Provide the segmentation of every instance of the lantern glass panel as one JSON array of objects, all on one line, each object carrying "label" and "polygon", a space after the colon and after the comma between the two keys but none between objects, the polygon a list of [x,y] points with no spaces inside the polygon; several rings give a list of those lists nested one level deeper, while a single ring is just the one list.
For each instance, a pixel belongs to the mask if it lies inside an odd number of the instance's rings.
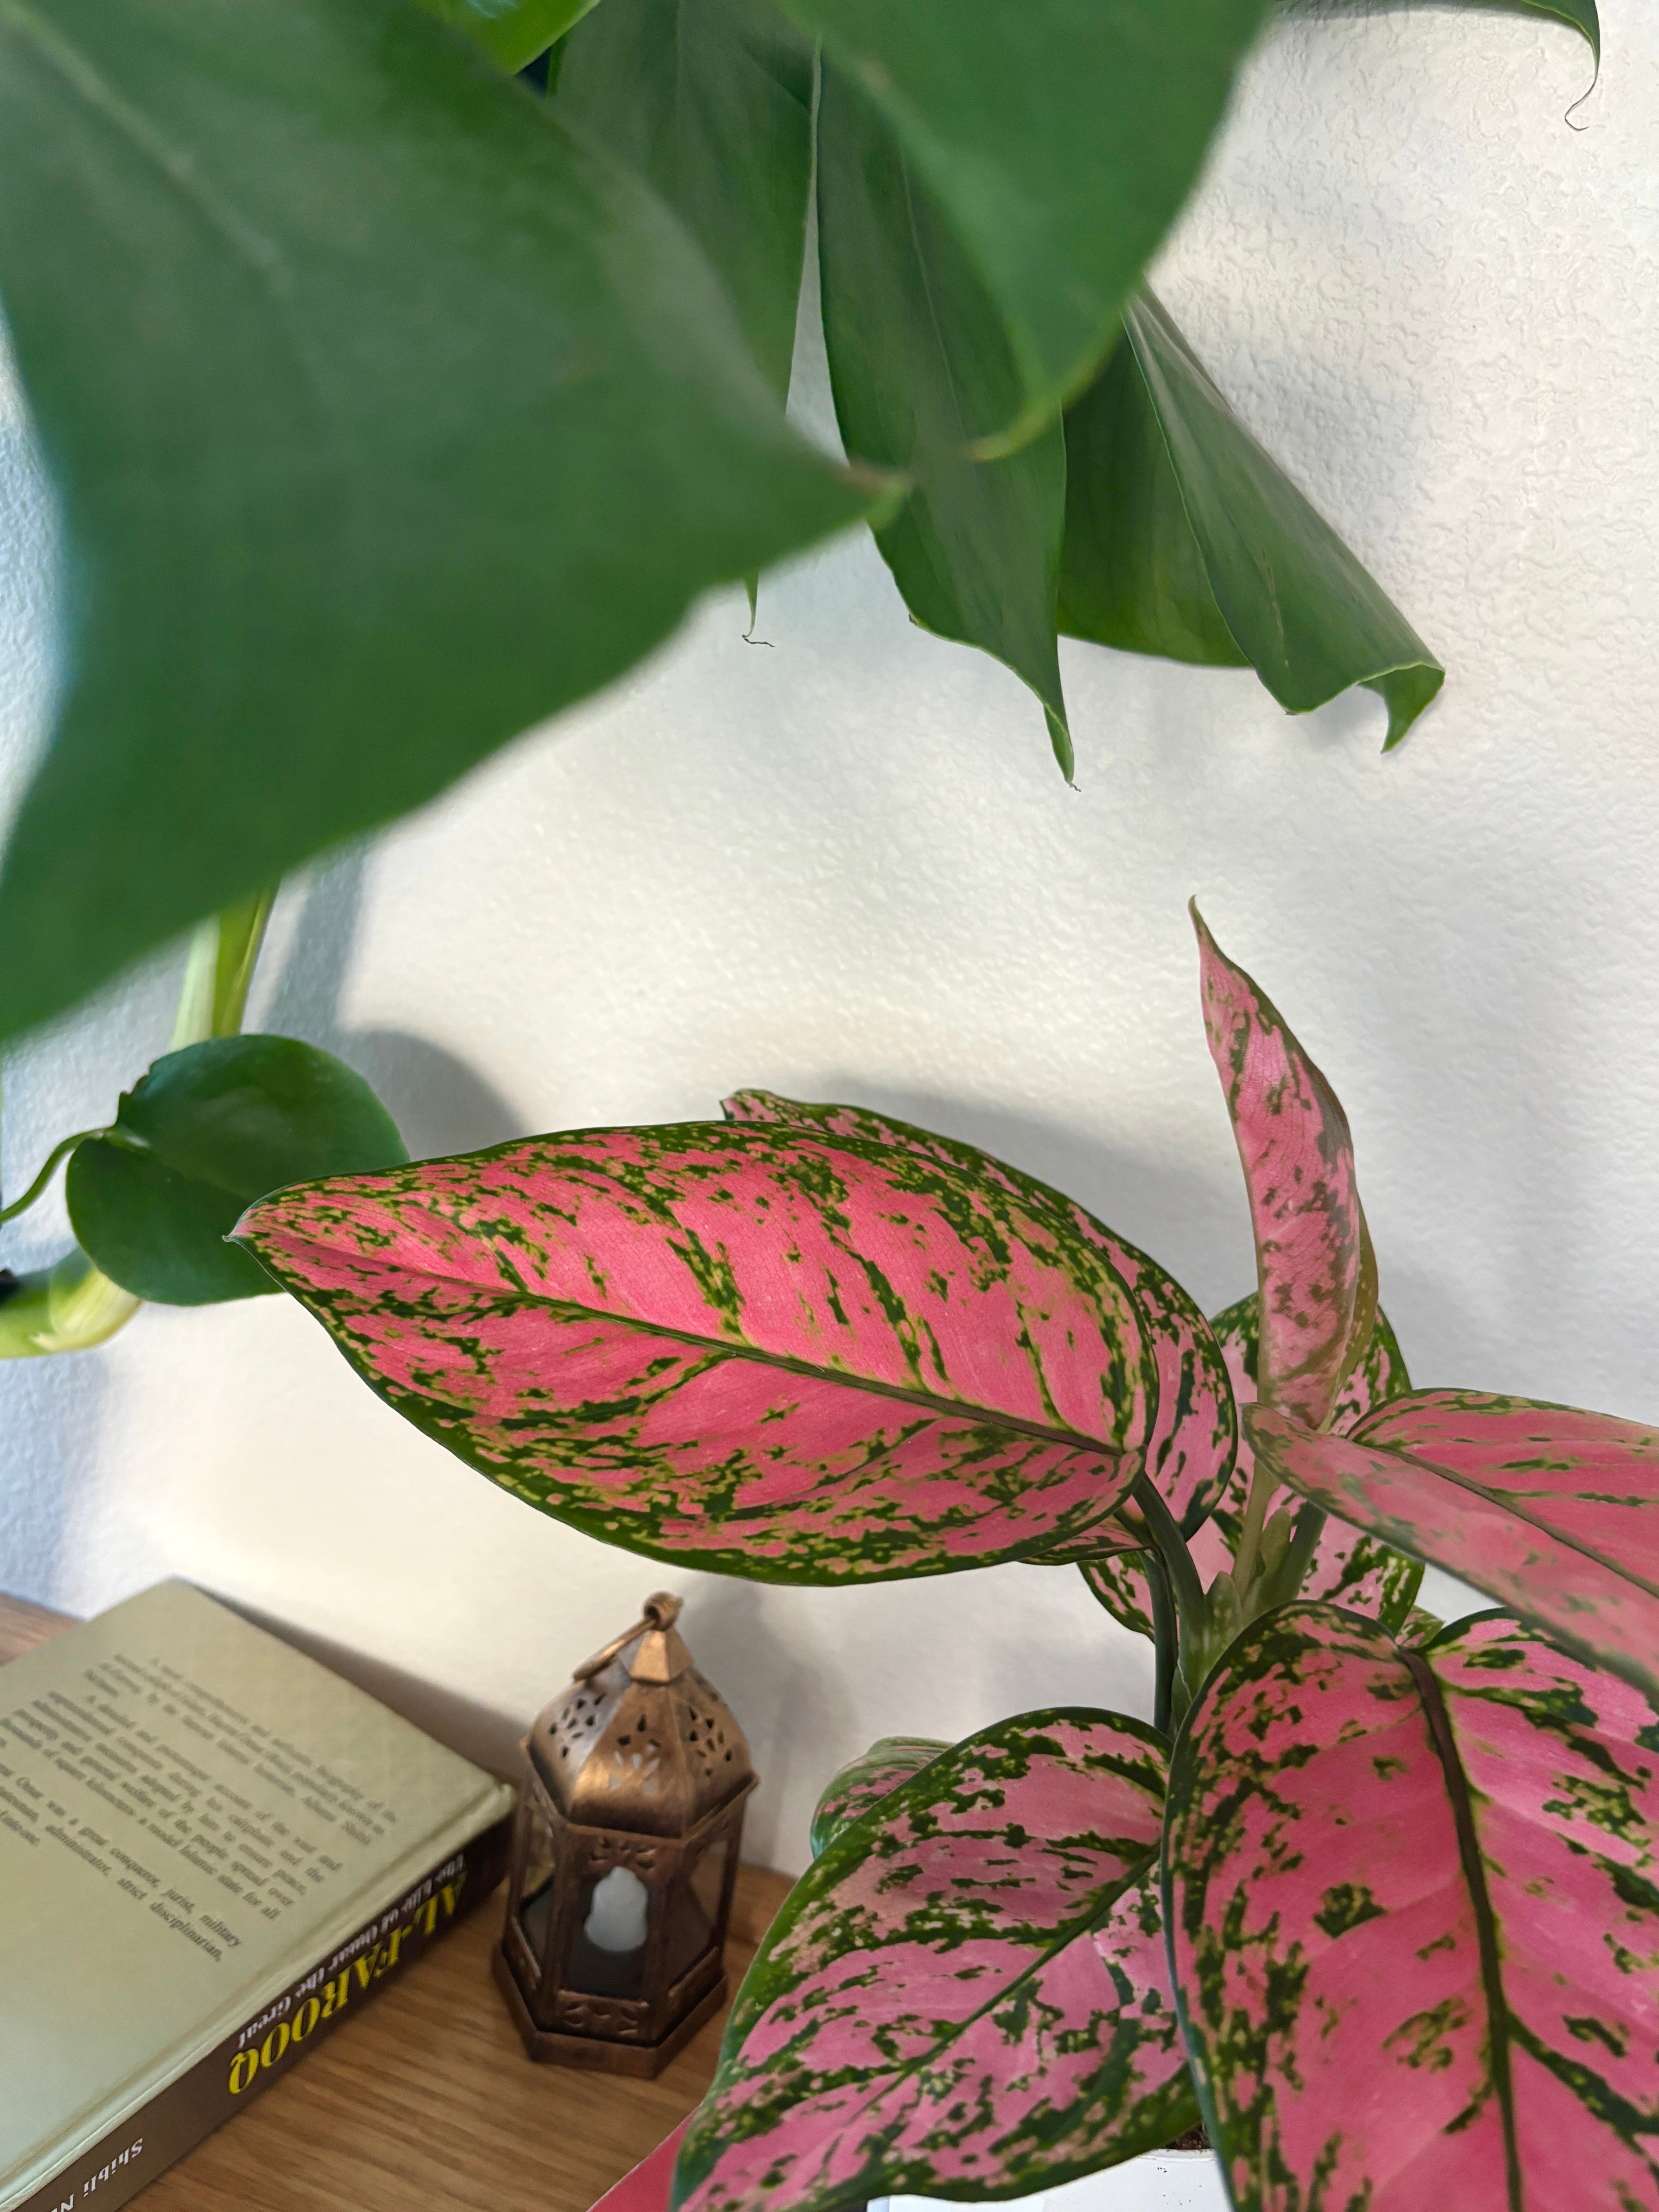
[{"label": "lantern glass panel", "polygon": [[523,1870],[516,1915],[525,1943],[539,1974],[555,1895],[556,1866],[556,1846],[552,1826],[533,1797],[527,1797],[521,1817],[526,1822]]},{"label": "lantern glass panel", "polygon": [[631,1869],[617,1866],[582,1885],[577,1924],[561,1978],[568,1988],[587,1994],[635,1999],[642,1994],[647,1939],[653,1893]]},{"label": "lantern glass panel", "polygon": [[672,1985],[712,1947],[715,1940],[730,1845],[728,1838],[722,1836],[702,1851],[681,1888],[675,1925],[670,1931],[666,1976]]}]

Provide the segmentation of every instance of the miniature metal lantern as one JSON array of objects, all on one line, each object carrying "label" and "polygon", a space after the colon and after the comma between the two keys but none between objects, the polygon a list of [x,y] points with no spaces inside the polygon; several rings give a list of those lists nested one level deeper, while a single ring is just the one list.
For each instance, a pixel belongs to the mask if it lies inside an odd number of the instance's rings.
[{"label": "miniature metal lantern", "polygon": [[756,1783],[745,1739],[723,1700],[696,1669],[675,1625],[682,1601],[661,1593],[647,1601],[643,1619],[586,1662],[523,1740],[528,1770],[519,1813],[506,1927],[494,1959],[495,1975],[531,2057],[645,2076],[655,2075],[724,2001],[723,1961],[746,1796]]}]

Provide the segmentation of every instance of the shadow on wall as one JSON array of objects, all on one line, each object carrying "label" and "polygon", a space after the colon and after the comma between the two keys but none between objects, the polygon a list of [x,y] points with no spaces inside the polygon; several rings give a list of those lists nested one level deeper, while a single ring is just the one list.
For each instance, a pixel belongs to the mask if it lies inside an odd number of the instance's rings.
[{"label": "shadow on wall", "polygon": [[797,1097],[862,1105],[981,1148],[1069,1195],[1131,1243],[1146,1250],[1212,1313],[1254,1287],[1255,1268],[1243,1188],[1230,1177],[1218,1182],[1182,1160],[1176,1146],[1166,1155],[1115,1146],[1074,1129],[982,1102],[874,1086],[851,1073],[830,1073]]},{"label": "shadow on wall", "polygon": [[747,1739],[760,1783],[746,1817],[742,1856],[751,1863],[787,1868],[806,1864],[804,1838],[793,1835],[803,1803],[810,1808],[836,1766],[866,1747],[859,1737],[859,1716],[840,1668],[827,1666],[813,1637],[798,1632],[807,1622],[794,1618],[788,1600],[810,1594],[779,1589],[769,1605],[764,1589],[742,1580],[710,1578],[689,1596],[683,1627],[698,1668],[732,1705]]},{"label": "shadow on wall", "polygon": [[0,1590],[72,1610],[82,1610],[84,1600],[78,1567],[76,1520],[77,1507],[94,1492],[110,1382],[105,1360],[84,1354],[0,1362]]},{"label": "shadow on wall", "polygon": [[456,1054],[410,1032],[392,1030],[353,1030],[341,1018],[343,988],[362,915],[368,854],[358,848],[316,873],[307,885],[292,945],[260,1025],[276,1032],[300,1036],[335,1054],[368,1079],[396,1121],[414,1158],[436,1158],[485,1148],[526,1133],[522,1118],[504,1097]]}]

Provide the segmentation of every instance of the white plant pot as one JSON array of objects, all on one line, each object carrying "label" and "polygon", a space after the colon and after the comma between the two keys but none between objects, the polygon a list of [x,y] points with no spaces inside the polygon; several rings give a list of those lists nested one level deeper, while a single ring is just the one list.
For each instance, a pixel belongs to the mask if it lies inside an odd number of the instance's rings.
[{"label": "white plant pot", "polygon": [[[1228,2198],[1215,2154],[1204,2150],[1163,2150],[1138,2157],[1103,2172],[1011,2203],[1005,2212],[1229,2212]],[[897,2197],[873,2202],[868,2212],[961,2212],[940,2201],[915,2197]]]}]

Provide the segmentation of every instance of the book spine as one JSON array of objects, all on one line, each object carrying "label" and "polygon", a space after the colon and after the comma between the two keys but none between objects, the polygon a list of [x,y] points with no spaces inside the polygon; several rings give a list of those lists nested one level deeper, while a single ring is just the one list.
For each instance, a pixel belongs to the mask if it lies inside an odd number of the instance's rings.
[{"label": "book spine", "polygon": [[381,1990],[491,1893],[506,1870],[512,1826],[510,1816],[486,1831],[416,1884],[398,1903],[375,1914],[354,1936],[299,1976],[283,1993],[208,2054],[167,2084],[104,2138],[66,2164],[55,2179],[15,2205],[16,2212],[112,2212],[250,2101]]}]

